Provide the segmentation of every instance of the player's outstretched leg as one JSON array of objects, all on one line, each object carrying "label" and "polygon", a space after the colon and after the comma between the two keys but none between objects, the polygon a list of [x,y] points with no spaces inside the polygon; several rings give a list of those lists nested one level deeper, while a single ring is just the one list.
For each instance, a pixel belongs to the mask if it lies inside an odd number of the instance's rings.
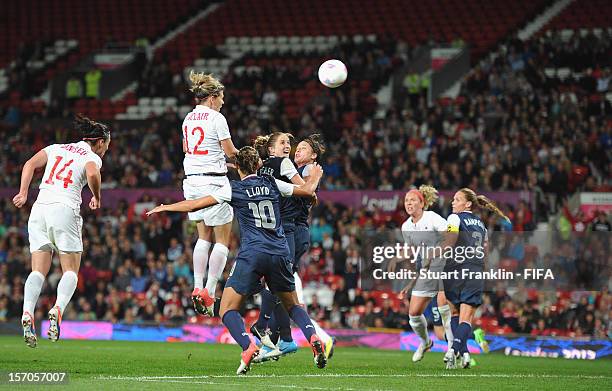
[{"label": "player's outstretched leg", "polygon": [[32,271],[25,282],[24,291],[24,295],[23,312],[21,320],[23,331],[24,340],[27,346],[33,348],[37,347],[37,339],[35,331],[34,316],[36,303],[40,294],[45,278],[43,274],[38,271]]},{"label": "player's outstretched leg", "polygon": [[21,320],[23,331],[24,340],[27,346],[34,349],[37,345],[37,338],[35,330],[34,318],[32,314],[27,311],[23,313]]},{"label": "player's outstretched leg", "polygon": [[278,299],[267,289],[263,289],[260,293],[262,302],[259,317],[256,323],[251,326],[250,331],[256,338],[260,340],[263,346],[268,348],[268,351],[275,350],[275,346],[270,338],[270,334],[268,330],[268,324]]},{"label": "player's outstretched leg", "polygon": [[485,335],[486,335],[484,330],[480,328],[477,328],[477,329],[473,331],[474,340],[477,342],[481,349],[484,354],[489,353],[490,349],[487,340],[485,339]]},{"label": "player's outstretched leg", "polygon": [[307,340],[310,342],[314,357],[314,363],[319,368],[324,368],[327,363],[327,358],[325,354],[323,342],[320,339],[315,332],[314,326],[304,309],[300,305],[295,305],[288,311],[289,315],[296,323],[299,326]]},{"label": "player's outstretched leg", "polygon": [[57,297],[56,302],[49,312],[48,317],[50,323],[48,333],[48,337],[52,342],[56,342],[60,336],[60,326],[63,313],[75,291],[78,281],[78,275],[73,271],[68,269],[62,276],[58,284],[57,291]]},{"label": "player's outstretched leg", "polygon": [[419,337],[421,341],[418,348],[413,355],[412,360],[413,362],[417,362],[421,360],[426,352],[430,350],[433,345],[433,341],[429,337],[427,330],[427,321],[424,315],[422,314],[420,315],[410,315],[410,319],[409,322],[413,330]]},{"label": "player's outstretched leg", "polygon": [[248,335],[245,331],[245,327],[244,322],[237,310],[230,310],[225,312],[222,319],[223,324],[225,325],[234,339],[241,347],[243,351],[241,355],[241,362],[236,372],[238,375],[245,374],[250,370],[251,363],[258,354],[260,349],[253,343],[251,341]]},{"label": "player's outstretched leg", "polygon": [[[457,364],[457,359],[461,358],[461,366],[466,369],[470,367],[470,362],[471,360],[469,352],[467,350],[467,341],[471,333],[471,324],[467,322],[461,322],[457,328],[454,339],[452,351],[453,351],[455,360],[455,369]],[[450,359],[446,364],[450,363]]]},{"label": "player's outstretched leg", "polygon": [[[447,303],[446,305],[438,306],[438,310],[441,318],[447,344],[447,351],[444,357],[444,362],[448,361],[450,354],[449,352],[452,347],[453,341],[454,340],[453,333],[451,325],[451,312],[450,308]],[[457,319],[458,322],[458,316]]]},{"label": "player's outstretched leg", "polygon": [[203,300],[200,296],[204,288],[204,278],[208,264],[210,248],[212,244],[207,240],[199,238],[196,242],[193,252],[193,265],[194,285],[194,289],[191,296],[195,312],[204,315],[208,315],[208,312],[203,302]]}]

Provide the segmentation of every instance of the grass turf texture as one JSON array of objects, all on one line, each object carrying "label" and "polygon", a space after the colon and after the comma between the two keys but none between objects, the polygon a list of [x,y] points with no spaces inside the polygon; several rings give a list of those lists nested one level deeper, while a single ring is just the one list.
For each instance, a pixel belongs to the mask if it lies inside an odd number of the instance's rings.
[{"label": "grass turf texture", "polygon": [[[314,366],[310,349],[302,348],[296,353],[275,362],[253,365],[247,376],[236,376],[235,371],[239,364],[241,350],[235,345],[216,345],[212,344],[66,340],[53,343],[41,338],[36,349],[27,348],[22,339],[17,337],[0,337],[0,371],[36,371],[40,372],[65,371],[69,372],[69,385],[53,386],[53,389],[149,389],[278,390],[292,389],[307,390],[382,390],[433,389],[438,386],[453,389],[484,389],[495,391],[506,389],[529,390],[597,390],[612,389],[612,360],[584,361],[559,359],[507,357],[497,354],[476,357],[478,364],[474,369],[447,371],[443,369],[442,353],[427,353],[423,361],[415,364],[411,362],[412,352],[391,351],[360,348],[337,348],[326,369],[321,370]],[[35,386],[19,386],[19,389],[35,389]]]}]

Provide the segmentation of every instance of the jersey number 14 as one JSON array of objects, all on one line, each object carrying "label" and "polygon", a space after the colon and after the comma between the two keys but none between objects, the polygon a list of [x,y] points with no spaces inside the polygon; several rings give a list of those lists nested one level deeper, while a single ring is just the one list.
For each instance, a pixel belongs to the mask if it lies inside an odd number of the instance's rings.
[{"label": "jersey number 14", "polygon": [[54,178],[58,180],[63,181],[63,187],[67,189],[69,184],[73,183],[72,178],[73,171],[69,170],[66,175],[67,176],[62,177],[62,175],[67,168],[73,163],[73,159],[70,160],[62,166],[62,168],[55,174],[56,169],[62,160],[62,156],[56,156],[56,160],[53,166],[49,176],[45,182],[45,184],[54,185]]},{"label": "jersey number 14", "polygon": [[274,229],[276,226],[276,221],[272,202],[268,200],[258,202],[257,204],[249,201],[248,206],[253,213],[254,218],[256,227],[260,228],[262,227],[266,229]]}]

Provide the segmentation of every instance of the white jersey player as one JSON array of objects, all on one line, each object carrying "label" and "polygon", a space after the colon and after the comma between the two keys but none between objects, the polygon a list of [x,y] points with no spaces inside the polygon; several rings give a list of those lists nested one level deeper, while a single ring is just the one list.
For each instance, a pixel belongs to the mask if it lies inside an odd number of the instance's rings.
[{"label": "white jersey player", "polygon": [[[182,125],[185,178],[183,182],[184,197],[188,200],[196,199],[209,195],[218,189],[229,184],[225,155],[233,158],[237,151],[232,141],[227,122],[224,116],[219,112],[224,102],[224,86],[212,76],[191,71],[190,78],[197,105],[185,118]],[[227,260],[233,214],[230,204],[223,203],[188,214],[190,220],[196,221],[199,236],[193,252],[194,272],[194,287],[192,298],[196,312],[213,316],[216,286],[223,272]],[[209,268],[205,287],[203,282],[207,264]],[[213,247],[213,232],[215,242]]]},{"label": "white jersey player", "polygon": [[[409,191],[405,197],[405,208],[409,217],[403,224],[401,229],[405,241],[409,244],[416,247],[426,247],[434,248],[442,242],[442,233],[447,231],[448,225],[446,220],[435,212],[426,210],[430,206],[438,199],[437,190],[430,186],[422,185],[418,190],[414,189]],[[419,337],[421,342],[413,356],[413,362],[421,361],[426,351],[430,350],[433,344],[428,335],[427,328],[427,320],[423,314],[430,301],[437,295],[438,307],[449,348],[452,346],[453,338],[451,326],[451,312],[444,295],[444,287],[441,279],[418,278],[414,284],[410,284],[401,292],[407,294],[412,287],[412,293],[409,306],[409,322],[413,330]],[[444,268],[444,259],[425,256],[420,256],[416,261],[421,270],[428,270],[432,272],[442,272]]]},{"label": "white jersey player", "polygon": [[51,265],[53,251],[58,253],[63,273],[57,287],[57,300],[48,314],[50,325],[47,335],[51,341],[58,341],[60,334],[60,324],[63,313],[77,286],[77,277],[83,249],[81,232],[82,222],[80,211],[82,189],[87,183],[93,195],[89,205],[90,209],[98,209],[100,205],[101,179],[100,170],[103,157],[110,144],[110,133],[107,126],[90,120],[84,117],[78,116],[75,121],[76,129],[82,133],[82,141],[71,144],[53,144],[41,150],[25,163],[22,170],[20,192],[13,199],[14,206],[21,208],[27,201],[29,188],[34,171],[38,168],[45,167],[38,197],[32,207],[28,223],[29,242],[32,259],[32,270],[25,283],[22,322],[25,343],[33,349],[37,344],[34,322],[35,306],[45,279]]}]

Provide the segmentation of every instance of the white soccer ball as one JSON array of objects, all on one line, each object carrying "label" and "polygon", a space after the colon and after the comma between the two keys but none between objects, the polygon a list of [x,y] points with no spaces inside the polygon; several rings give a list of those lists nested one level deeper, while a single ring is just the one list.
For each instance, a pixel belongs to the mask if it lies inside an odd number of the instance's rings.
[{"label": "white soccer ball", "polygon": [[332,88],[336,88],[342,85],[346,81],[348,73],[347,69],[344,63],[335,59],[325,61],[319,68],[318,74],[319,79],[321,83],[327,87]]}]

